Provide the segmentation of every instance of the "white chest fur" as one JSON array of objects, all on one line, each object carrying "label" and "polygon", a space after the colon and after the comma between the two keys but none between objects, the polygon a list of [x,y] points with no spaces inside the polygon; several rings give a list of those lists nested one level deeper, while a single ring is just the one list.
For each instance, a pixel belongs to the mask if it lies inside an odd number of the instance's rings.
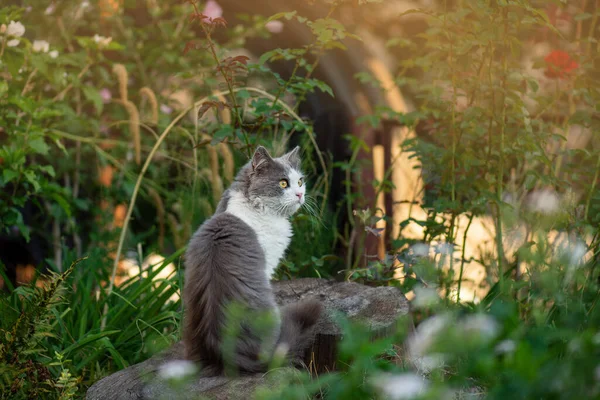
[{"label": "white chest fur", "polygon": [[280,216],[269,215],[249,205],[243,195],[238,192],[232,192],[228,204],[226,211],[227,212],[239,218],[251,227],[255,232],[258,238],[259,243],[265,255],[266,263],[265,272],[269,280],[273,274],[290,243],[293,232],[291,224],[287,218]]}]

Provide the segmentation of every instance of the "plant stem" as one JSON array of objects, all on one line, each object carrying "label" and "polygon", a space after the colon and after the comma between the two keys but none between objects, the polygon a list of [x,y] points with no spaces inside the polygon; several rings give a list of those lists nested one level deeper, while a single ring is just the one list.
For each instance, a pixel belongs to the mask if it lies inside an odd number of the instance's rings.
[{"label": "plant stem", "polygon": [[[496,239],[498,258],[498,266],[499,282],[503,282],[504,278],[503,257],[504,257],[502,227],[502,206],[501,206],[503,191],[504,161],[504,147],[507,110],[506,103],[506,92],[507,70],[507,61],[506,54],[502,54],[502,101],[501,122],[500,137],[499,162],[496,185],[497,187],[496,199],[497,203]],[[504,28],[504,43],[506,47],[507,27],[507,18],[506,11],[503,12]]]},{"label": "plant stem", "polygon": [[463,235],[463,240],[461,254],[461,262],[457,290],[457,301],[456,299],[457,305],[460,301],[460,294],[463,275],[465,260],[465,255],[467,236],[474,217],[474,213],[470,214],[468,223]]},{"label": "plant stem", "polygon": [[2,41],[2,46],[0,48],[0,59],[1,59],[4,53],[7,41],[7,39],[5,36]]},{"label": "plant stem", "polygon": [[583,221],[587,220],[588,215],[591,201],[594,191],[596,187],[596,184],[600,175],[600,156],[598,156],[598,159],[596,165],[594,177],[592,181],[588,197],[586,201],[586,202]]},{"label": "plant stem", "polygon": [[[227,75],[227,74],[223,68],[218,68],[227,85],[228,89],[228,93],[231,99],[234,114],[241,130],[244,138],[247,154],[249,158],[253,157],[248,135],[243,128],[243,123],[235,95],[234,86],[232,80]],[[200,26],[204,33],[207,40],[211,54],[218,67],[221,63],[221,62],[216,52],[215,46],[211,36],[211,31],[204,22],[200,19]],[[192,1],[191,3],[195,10],[196,14],[200,14],[197,7],[196,3]]]},{"label": "plant stem", "polygon": [[277,93],[274,100],[273,101],[271,108],[273,108],[282,95],[283,95],[291,83],[291,82],[295,76],[299,68],[300,64],[299,60],[296,60],[292,73],[288,80],[286,81],[285,85],[281,87],[279,91]]}]

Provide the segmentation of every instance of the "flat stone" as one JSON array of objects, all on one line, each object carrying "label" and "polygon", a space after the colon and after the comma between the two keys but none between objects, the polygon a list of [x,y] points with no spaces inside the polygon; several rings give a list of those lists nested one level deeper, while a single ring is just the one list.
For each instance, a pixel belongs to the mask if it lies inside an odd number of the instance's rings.
[{"label": "flat stone", "polygon": [[[337,282],[323,279],[305,278],[296,280],[273,282],[273,288],[277,301],[280,306],[311,298],[317,298],[324,304],[326,311],[318,323],[316,329],[315,340],[311,348],[306,351],[304,362],[311,370],[319,372],[335,370],[336,350],[337,344],[341,337],[340,329],[334,321],[337,313],[347,316],[351,320],[360,321],[371,327],[374,336],[383,335],[394,326],[397,319],[409,313],[409,303],[400,290],[392,287],[371,287],[352,282]],[[282,381],[282,375],[298,373],[294,368],[281,368],[264,374],[248,375],[233,378],[221,376],[215,377],[197,377],[177,388],[167,384],[158,377],[157,372],[164,363],[183,359],[183,346],[180,341],[166,351],[138,364],[134,365],[102,379],[91,386],[86,395],[87,400],[197,398],[201,395],[215,400],[250,398],[258,387],[273,387]]]}]

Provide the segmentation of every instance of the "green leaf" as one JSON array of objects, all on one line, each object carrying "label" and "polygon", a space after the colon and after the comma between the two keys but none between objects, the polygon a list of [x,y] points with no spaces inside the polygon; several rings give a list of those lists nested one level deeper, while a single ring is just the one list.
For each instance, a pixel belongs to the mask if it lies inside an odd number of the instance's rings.
[{"label": "green leaf", "polygon": [[12,180],[19,176],[19,172],[9,169],[4,169],[3,174],[3,176],[5,183],[9,183]]},{"label": "green leaf", "polygon": [[49,146],[45,143],[44,138],[40,136],[33,139],[29,140],[28,144],[30,148],[34,150],[36,153],[45,155],[48,154],[49,148]]},{"label": "green leaf", "polygon": [[28,171],[25,171],[24,175],[26,179],[30,184],[34,186],[34,190],[37,192],[41,191],[41,186],[34,171],[30,170],[26,170]]},{"label": "green leaf", "polygon": [[589,13],[583,13],[575,15],[574,20],[576,21],[580,21],[588,19],[592,17],[593,17],[593,15]]},{"label": "green leaf", "polygon": [[103,101],[99,91],[94,87],[92,86],[84,86],[83,88],[83,92],[86,98],[92,102],[93,103],[96,110],[97,115],[101,115],[103,108]]},{"label": "green leaf", "polygon": [[39,54],[34,54],[31,58],[31,62],[32,66],[39,70],[40,73],[45,76],[48,76],[48,67],[45,61],[45,55]]},{"label": "green leaf", "polygon": [[68,217],[71,217],[71,207],[67,200],[62,196],[57,193],[52,193],[50,196],[63,210]]},{"label": "green leaf", "polygon": [[0,96],[1,96],[8,92],[8,84],[5,80],[1,80],[3,81],[0,81]]},{"label": "green leaf", "polygon": [[105,331],[101,333],[95,334],[91,334],[79,341],[66,348],[62,353],[68,358],[69,353],[70,353],[87,345],[100,340],[105,337],[121,332],[120,330],[111,330],[109,331]]},{"label": "green leaf", "polygon": [[273,15],[267,19],[267,22],[274,21],[272,20],[277,20],[283,18],[289,21],[290,20],[297,14],[297,11],[292,11],[290,12],[281,12]]},{"label": "green leaf", "polygon": [[68,153],[65,147],[59,139],[57,138],[58,139],[54,139],[55,143],[59,149],[61,149],[66,156],[68,156]]},{"label": "green leaf", "polygon": [[52,165],[46,165],[44,166],[39,166],[38,168],[42,171],[48,173],[51,177],[55,177],[55,171]]}]

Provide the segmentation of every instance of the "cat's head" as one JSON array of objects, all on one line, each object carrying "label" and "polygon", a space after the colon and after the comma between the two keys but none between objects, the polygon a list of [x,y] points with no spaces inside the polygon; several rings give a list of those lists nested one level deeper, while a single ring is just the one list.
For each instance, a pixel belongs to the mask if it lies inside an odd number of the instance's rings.
[{"label": "cat's head", "polygon": [[259,146],[256,150],[250,163],[251,172],[248,177],[247,195],[250,201],[260,204],[267,211],[277,215],[290,216],[296,212],[304,204],[306,188],[303,174],[300,169],[301,163],[299,146],[279,158],[272,158],[264,147]]}]

